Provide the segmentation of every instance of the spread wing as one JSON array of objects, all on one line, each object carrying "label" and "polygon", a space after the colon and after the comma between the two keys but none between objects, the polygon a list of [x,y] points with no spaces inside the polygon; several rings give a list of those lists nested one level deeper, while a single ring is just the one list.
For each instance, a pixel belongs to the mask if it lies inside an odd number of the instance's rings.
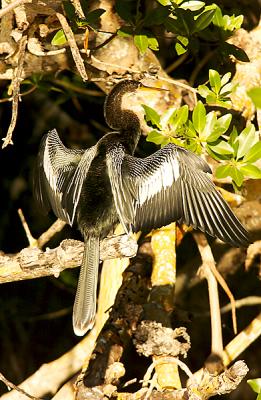
[{"label": "spread wing", "polygon": [[121,156],[121,167],[117,167],[121,174],[117,176],[118,189],[113,192],[115,201],[121,214],[121,220],[127,221],[131,220],[135,230],[148,230],[166,225],[174,221],[179,221],[184,223],[218,238],[235,246],[246,246],[250,243],[247,230],[246,231],[206,174],[211,171],[208,165],[200,158],[187,150],[173,144],[169,144],[145,159],[141,159],[127,155]]},{"label": "spread wing", "polygon": [[51,208],[57,217],[72,225],[74,220],[76,210],[79,199],[84,178],[85,178],[91,163],[96,154],[97,148],[94,146],[86,150],[72,150],[65,147],[61,141],[55,128],[43,137],[38,155],[37,164],[34,175],[34,191],[35,197],[42,209],[48,212]]}]

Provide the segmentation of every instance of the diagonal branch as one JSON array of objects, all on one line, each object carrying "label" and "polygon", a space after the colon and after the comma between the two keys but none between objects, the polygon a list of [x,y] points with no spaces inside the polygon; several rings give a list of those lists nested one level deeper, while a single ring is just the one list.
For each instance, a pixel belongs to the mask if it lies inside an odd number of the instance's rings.
[{"label": "diagonal branch", "polygon": [[62,27],[67,40],[71,50],[72,56],[76,65],[78,71],[84,82],[88,80],[88,76],[85,67],[84,62],[82,58],[78,47],[72,30],[69,25],[64,15],[60,13],[56,13],[56,15]]}]

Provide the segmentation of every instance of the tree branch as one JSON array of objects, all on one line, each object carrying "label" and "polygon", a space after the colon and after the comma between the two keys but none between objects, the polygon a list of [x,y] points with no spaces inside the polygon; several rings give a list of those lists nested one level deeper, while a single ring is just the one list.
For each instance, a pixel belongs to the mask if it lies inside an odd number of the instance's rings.
[{"label": "tree branch", "polygon": [[[81,264],[84,245],[81,241],[68,239],[61,242],[59,246],[53,249],[47,249],[43,251],[38,248],[26,248],[16,255],[0,255],[0,283],[4,283],[22,280],[31,279],[53,275],[57,277],[64,269],[77,267]],[[135,256],[137,251],[137,243],[134,239],[127,235],[119,235],[121,236],[110,237],[105,239],[101,242],[100,253],[100,260],[128,257],[129,258]]]},{"label": "tree branch", "polygon": [[26,3],[32,3],[32,0],[15,0],[7,6],[0,10],[0,18],[1,18],[6,14],[9,12],[14,10],[15,8],[20,6]]}]

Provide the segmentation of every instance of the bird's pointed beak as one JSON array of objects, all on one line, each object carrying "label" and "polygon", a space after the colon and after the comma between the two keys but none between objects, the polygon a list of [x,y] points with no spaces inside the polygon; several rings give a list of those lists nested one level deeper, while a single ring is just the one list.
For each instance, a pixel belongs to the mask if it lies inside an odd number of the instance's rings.
[{"label": "bird's pointed beak", "polygon": [[145,91],[166,91],[168,92],[169,90],[164,88],[158,87],[149,86],[142,84],[141,85],[138,90]]}]

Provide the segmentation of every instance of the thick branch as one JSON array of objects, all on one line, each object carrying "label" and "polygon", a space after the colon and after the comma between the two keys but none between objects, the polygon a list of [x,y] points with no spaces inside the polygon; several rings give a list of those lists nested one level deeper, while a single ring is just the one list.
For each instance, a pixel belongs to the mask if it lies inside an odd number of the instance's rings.
[{"label": "thick branch", "polygon": [[[32,279],[51,275],[58,276],[64,269],[78,267],[81,263],[84,244],[79,241],[68,239],[61,242],[60,246],[56,248],[43,251],[37,248],[26,248],[16,255],[0,255],[0,283],[11,282],[21,280]],[[137,251],[137,244],[135,240],[127,235],[122,235],[104,239],[101,244],[100,253],[100,260],[128,257],[129,258],[135,256]]]}]

